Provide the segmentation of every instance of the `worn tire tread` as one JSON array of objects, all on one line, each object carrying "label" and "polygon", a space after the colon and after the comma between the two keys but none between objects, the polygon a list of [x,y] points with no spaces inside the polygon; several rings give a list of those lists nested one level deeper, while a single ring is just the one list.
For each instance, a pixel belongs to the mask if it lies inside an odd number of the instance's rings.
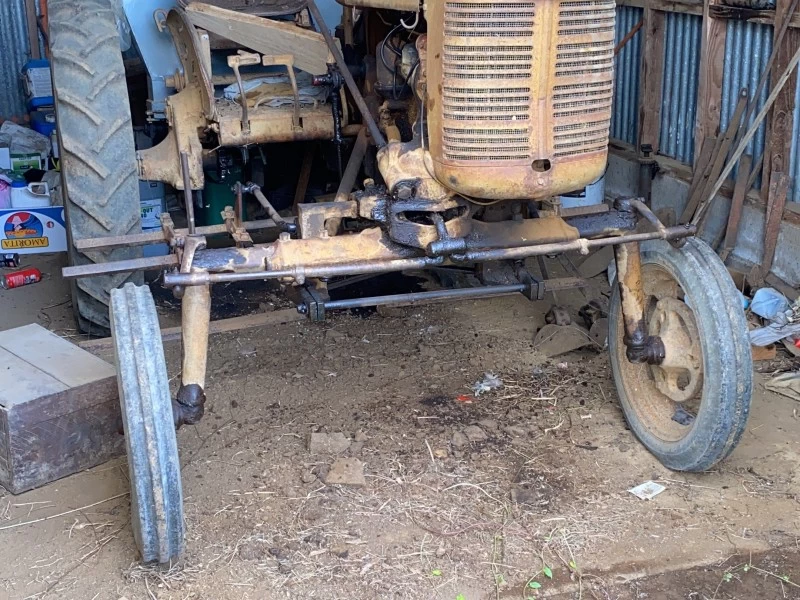
[{"label": "worn tire tread", "polygon": [[[59,128],[63,183],[70,242],[70,263],[76,265],[107,262],[139,257],[142,251],[135,248],[122,248],[109,251],[77,252],[73,245],[75,240],[138,233],[141,227],[137,168],[127,88],[114,12],[110,0],[50,0],[49,13],[53,84]],[[109,328],[109,291],[130,281],[140,283],[142,274],[121,273],[80,279],[73,286],[74,308],[81,328],[92,333],[106,333]]]},{"label": "worn tire tread", "polygon": [[128,283],[122,288],[111,291],[111,322],[118,377],[119,394],[125,434],[131,485],[131,513],[134,536],[144,562],[169,563],[182,553],[184,545],[184,528],[181,474],[168,377],[155,304],[149,288]]},{"label": "worn tire tread", "polygon": [[680,471],[704,471],[728,457],[742,437],[749,415],[752,390],[752,358],[747,332],[747,325],[736,288],[726,268],[714,251],[702,240],[689,238],[682,249],[676,250],[663,241],[648,242],[641,245],[643,263],[670,264],[682,273],[684,291],[691,296],[693,305],[702,304],[694,309],[702,331],[713,338],[706,341],[707,348],[704,352],[704,360],[714,362],[705,364],[706,378],[704,393],[710,395],[709,403],[698,416],[694,431],[690,432],[685,440],[675,443],[663,442],[654,437],[630,406],[636,400],[627,398],[625,389],[619,379],[617,340],[616,332],[621,326],[619,289],[614,285],[610,310],[609,342],[613,373],[625,416],[632,430],[647,448],[668,467]]}]

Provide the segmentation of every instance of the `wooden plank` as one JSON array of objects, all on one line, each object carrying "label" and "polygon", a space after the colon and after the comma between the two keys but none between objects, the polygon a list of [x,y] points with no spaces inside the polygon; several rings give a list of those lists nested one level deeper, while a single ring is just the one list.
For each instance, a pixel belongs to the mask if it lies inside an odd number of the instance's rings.
[{"label": "wooden plank", "polygon": [[764,276],[770,271],[774,258],[784,209],[786,202],[790,177],[783,172],[772,172],[765,222],[765,233],[764,250],[760,267],[758,280],[763,281]]},{"label": "wooden plank", "polygon": [[[747,145],[754,137],[767,113],[772,107],[777,96],[788,81],[789,77],[800,61],[800,48],[798,48],[786,68],[778,79],[763,107],[754,118],[750,126],[742,137],[722,172],[707,197],[713,198],[719,191],[730,174],[736,163],[744,152]],[[700,206],[698,212],[694,218],[697,222],[704,217],[705,209],[709,206],[709,202]]]},{"label": "wooden plank", "polygon": [[[703,24],[701,38],[700,69],[698,75],[698,96],[695,135],[695,140],[702,140],[709,136],[717,135],[720,122],[723,75],[723,64],[726,36],[726,22],[721,20],[712,18],[709,14],[709,7],[712,0],[705,0],[703,8]],[[695,165],[699,156],[699,149],[696,147]]]},{"label": "wooden plank", "polygon": [[[767,119],[769,131],[764,151],[761,197],[764,202],[768,201],[771,172],[788,172],[792,143],[793,119],[797,73],[793,70],[785,86],[777,97]],[[784,32],[779,28],[774,29],[774,46],[775,60],[770,72],[777,73],[784,71],[800,44],[800,31],[792,29]],[[776,0],[775,23],[785,23],[796,11],[797,2],[792,0]]]},{"label": "wooden plank", "polygon": [[[719,20],[738,20],[761,24],[772,25],[776,24],[775,9],[767,9],[759,10],[712,3],[709,8],[711,16]],[[617,0],[616,5],[621,6],[630,6],[644,8],[652,8],[656,10],[684,14],[703,15],[703,0]],[[789,28],[800,28],[800,13],[794,13],[789,23]]]},{"label": "wooden plank", "polygon": [[704,137],[696,165],[693,170],[693,175],[687,196],[687,200],[693,197],[698,187],[704,186],[709,177],[711,166],[711,158],[717,143],[717,137]]},{"label": "wooden plank", "polygon": [[725,261],[734,248],[737,240],[743,207],[745,198],[749,189],[749,176],[752,165],[752,155],[744,155],[740,160],[738,172],[726,228],[724,231],[724,242],[720,254],[723,261]]},{"label": "wooden plank", "polygon": [[733,115],[724,134],[719,139],[715,148],[707,181],[696,189],[694,195],[690,197],[680,219],[683,224],[693,217],[701,203],[709,203],[713,202],[712,188],[723,169],[728,155],[741,126],[742,120],[748,101],[747,90],[743,89],[740,93],[739,99]]},{"label": "wooden plank", "polygon": [[0,349],[0,401],[0,406],[8,408],[40,397],[57,393],[66,390],[68,386],[54,378],[38,370],[34,366],[1,347]]},{"label": "wooden plank", "polygon": [[617,0],[617,6],[631,6],[645,8],[651,8],[655,10],[666,12],[674,12],[684,14],[703,15],[703,0]]},{"label": "wooden plank", "polygon": [[[299,175],[293,203],[293,211],[296,215],[298,205],[305,202],[306,195],[311,174],[316,145],[312,142],[306,142],[304,152],[303,159]],[[346,13],[347,7],[344,8]]]},{"label": "wooden plank", "polygon": [[41,57],[39,42],[38,21],[36,7],[36,0],[25,0],[25,5],[27,24],[27,29],[31,58],[34,59],[40,59]]},{"label": "wooden plank", "polygon": [[644,41],[643,45],[643,55],[640,68],[640,79],[642,88],[640,93],[638,125],[639,138],[637,146],[640,151],[643,144],[651,145],[655,154],[659,151],[662,96],[666,18],[666,13],[647,8],[644,13],[643,23]]},{"label": "wooden plank", "polygon": [[186,14],[195,26],[227,38],[255,51],[268,55],[293,55],[295,67],[312,74],[323,74],[327,72],[327,63],[333,62],[323,36],[319,33],[300,28],[292,24],[262,18],[221,8],[200,2],[192,2],[186,8]]},{"label": "wooden plank", "polygon": [[756,362],[775,359],[777,353],[775,343],[765,347],[751,346],[752,360]]},{"label": "wooden plank", "polygon": [[77,387],[103,378],[115,376],[115,370],[113,366],[36,324],[0,332],[0,347],[11,353],[69,387]]},{"label": "wooden plank", "polygon": [[[307,320],[307,316],[298,313],[295,308],[278,310],[273,312],[255,314],[219,320],[211,321],[209,329],[210,334],[222,333]],[[79,343],[80,347],[91,352],[105,351],[113,349],[113,341],[111,337],[83,341]],[[161,329],[161,335],[164,342],[176,341],[181,339],[181,326]]]}]

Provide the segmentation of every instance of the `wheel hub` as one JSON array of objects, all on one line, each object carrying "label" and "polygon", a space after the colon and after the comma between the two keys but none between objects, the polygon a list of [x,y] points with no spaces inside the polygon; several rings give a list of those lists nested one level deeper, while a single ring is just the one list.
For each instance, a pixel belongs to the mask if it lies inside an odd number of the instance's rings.
[{"label": "wheel hub", "polygon": [[693,398],[702,386],[702,354],[699,338],[699,334],[692,311],[684,302],[675,298],[662,298],[657,302],[649,322],[649,334],[661,338],[665,348],[665,355],[661,364],[649,366],[657,390],[676,402],[684,402]]}]

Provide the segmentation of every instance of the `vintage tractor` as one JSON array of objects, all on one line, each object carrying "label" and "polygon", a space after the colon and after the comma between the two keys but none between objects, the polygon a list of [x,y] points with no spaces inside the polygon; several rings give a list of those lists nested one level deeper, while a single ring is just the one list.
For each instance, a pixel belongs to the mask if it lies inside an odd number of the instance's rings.
[{"label": "vintage tractor", "polygon": [[[318,322],[331,310],[402,302],[484,297],[516,293],[538,300],[548,291],[587,285],[578,277],[552,279],[529,270],[526,259],[614,247],[617,273],[610,306],[608,338],[612,369],[623,410],[634,434],[666,467],[702,472],[729,455],[742,435],[749,411],[752,366],[745,321],[736,289],[719,257],[697,237],[694,223],[665,226],[640,198],[570,208],[562,206],[558,195],[588,185],[605,170],[612,95],[615,0],[429,0],[422,9],[416,0],[347,0],[339,41],[332,36],[314,0],[296,7],[320,32],[304,29],[302,16],[288,22],[192,2],[157,15],[161,28],[172,36],[182,65],[169,82],[178,92],[164,101],[171,132],[154,150],[134,155],[124,119],[114,119],[107,86],[122,86],[115,69],[94,67],[87,59],[106,42],[111,62],[114,23],[105,21],[108,0],[80,0],[72,26],[52,34],[70,210],[95,221],[72,238],[79,261],[63,271],[93,303],[110,291],[111,315],[131,478],[134,534],[145,561],[167,562],[181,553],[184,543],[182,496],[175,428],[202,418],[212,284],[271,279],[296,292],[299,312]],[[236,202],[225,210],[223,226],[196,227],[191,190],[202,187],[199,157],[219,146],[240,146],[286,139],[336,139],[351,132],[357,134],[335,199],[297,203],[292,216],[281,216],[257,186],[236,180]],[[215,73],[206,36],[212,33],[238,45],[233,61],[284,66],[291,81],[305,73],[326,90],[327,105],[304,104],[297,95],[278,108],[248,101],[222,106],[214,90]],[[444,290],[331,301],[326,289],[331,280],[448,266],[473,269],[484,287]],[[163,269],[163,284],[182,300],[182,375],[176,399],[171,399],[154,301],[148,288],[124,282],[132,271]],[[165,213],[161,232],[138,234],[124,194],[132,195],[136,174],[166,180],[186,193],[187,228],[177,228]],[[253,191],[270,217],[254,223],[242,219],[241,197]],[[166,240],[172,251],[167,257],[138,258],[135,248]],[[115,138],[123,150],[113,162],[99,162],[97,151]],[[84,51],[64,50],[60,39],[80,36],[92,31]],[[275,242],[254,243],[250,233],[268,227],[278,233]],[[229,247],[209,248],[207,235],[228,232]],[[377,10],[389,30],[363,32]],[[75,183],[83,176],[98,184],[75,198]],[[59,72],[69,72],[79,81],[67,95]],[[61,18],[75,2],[51,0]]]}]

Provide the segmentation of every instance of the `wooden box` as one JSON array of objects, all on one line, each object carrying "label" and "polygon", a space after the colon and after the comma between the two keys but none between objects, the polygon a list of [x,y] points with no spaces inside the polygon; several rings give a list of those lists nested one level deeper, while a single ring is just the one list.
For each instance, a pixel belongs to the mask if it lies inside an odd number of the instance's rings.
[{"label": "wooden box", "polygon": [[120,434],[121,422],[115,371],[113,366],[36,324],[0,332],[0,485],[17,494],[96,465],[124,452],[124,437]]}]

